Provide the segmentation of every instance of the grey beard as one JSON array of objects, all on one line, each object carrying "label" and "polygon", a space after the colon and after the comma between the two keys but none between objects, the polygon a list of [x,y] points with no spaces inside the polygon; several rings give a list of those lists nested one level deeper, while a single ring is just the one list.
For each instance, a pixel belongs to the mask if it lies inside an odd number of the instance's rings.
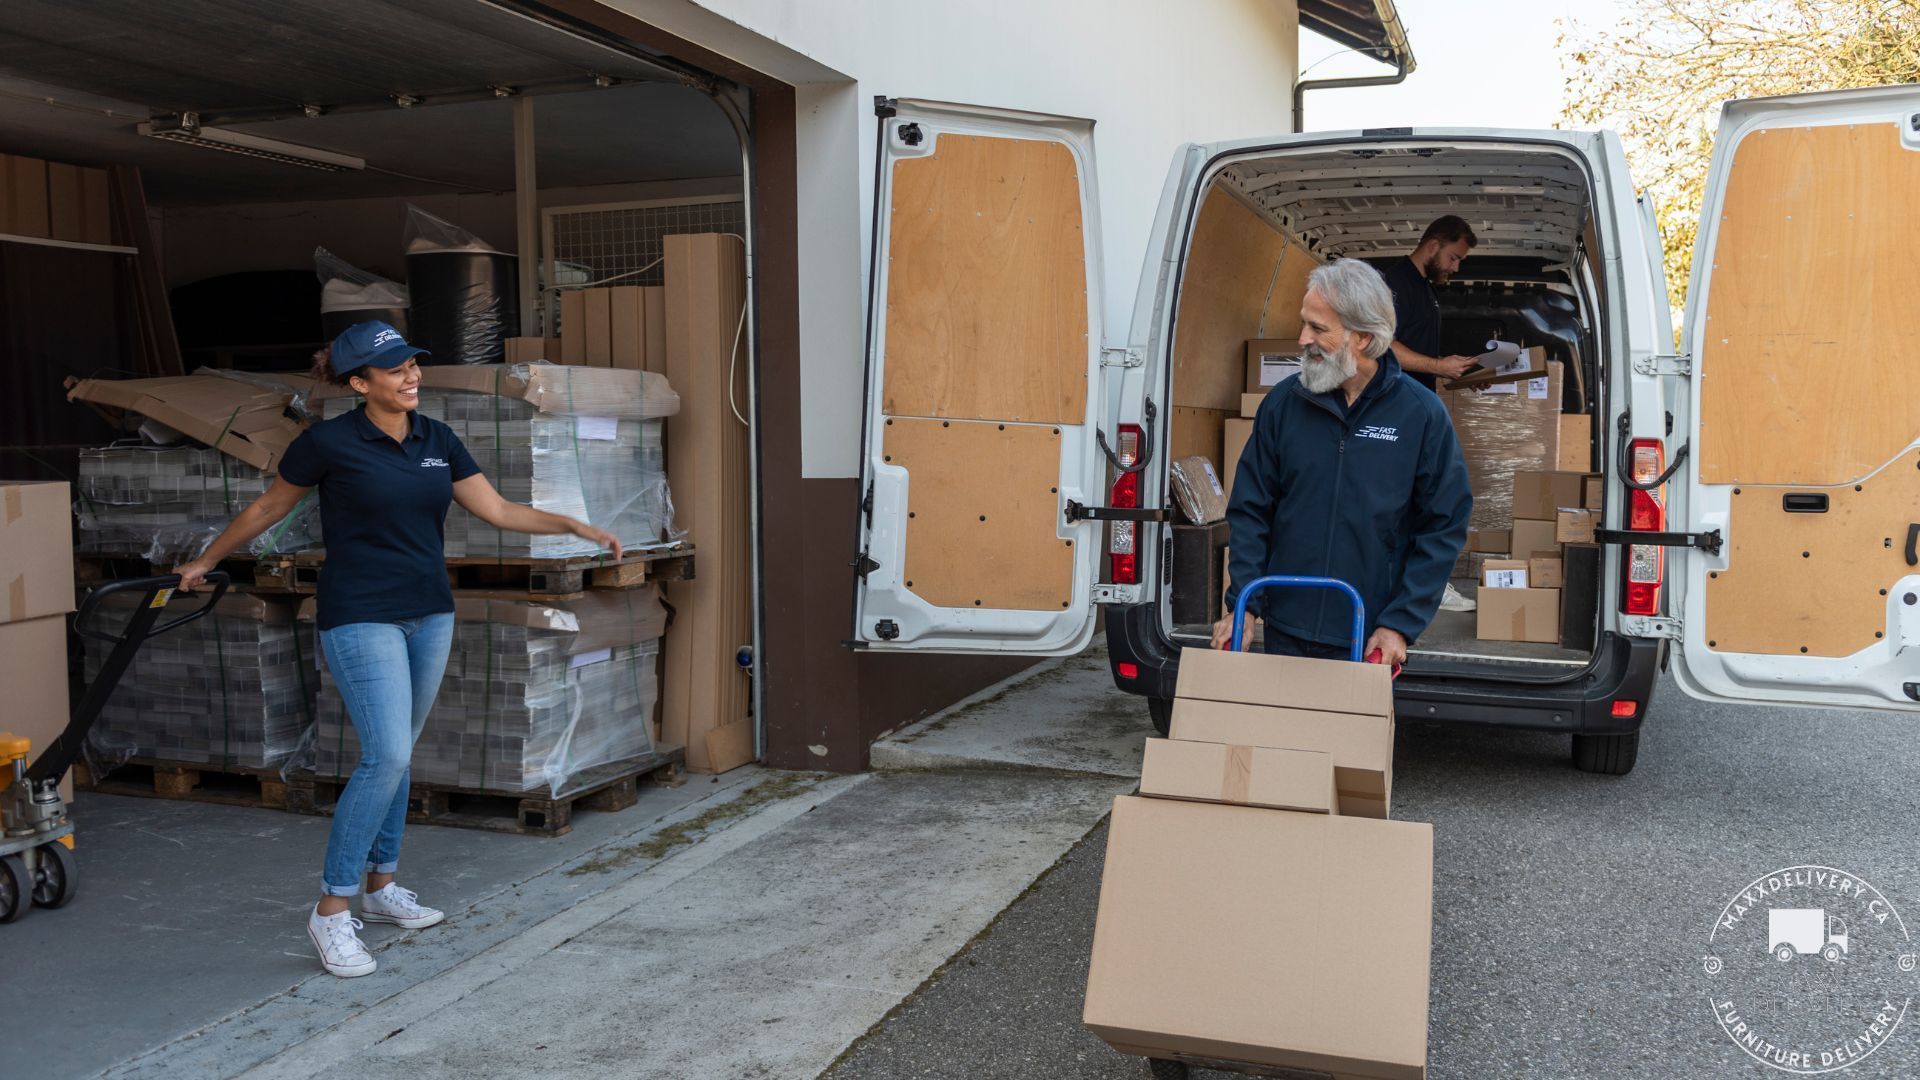
[{"label": "grey beard", "polygon": [[1300,379],[1303,386],[1309,393],[1318,394],[1330,392],[1355,376],[1358,370],[1357,361],[1349,347],[1343,346],[1338,352],[1330,354],[1319,348],[1310,346],[1304,353]]}]

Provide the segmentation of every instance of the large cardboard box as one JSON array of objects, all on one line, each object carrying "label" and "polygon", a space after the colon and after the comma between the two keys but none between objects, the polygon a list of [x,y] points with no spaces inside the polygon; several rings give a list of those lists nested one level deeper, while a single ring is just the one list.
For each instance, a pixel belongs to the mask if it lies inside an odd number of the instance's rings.
[{"label": "large cardboard box", "polygon": [[1553,514],[1547,520],[1515,519],[1511,533],[1511,555],[1517,558],[1530,558],[1536,554],[1554,555],[1558,551],[1557,524]]},{"label": "large cardboard box", "polygon": [[1390,812],[1394,722],[1389,717],[1178,698],[1174,704],[1170,737],[1182,741],[1320,751],[1332,756],[1339,813],[1347,816],[1385,818]]},{"label": "large cardboard box", "polygon": [[1584,473],[1591,469],[1593,457],[1591,414],[1561,414],[1559,419],[1558,440],[1558,470]]},{"label": "large cardboard box", "polygon": [[1254,393],[1242,393],[1241,398],[1241,409],[1240,414],[1242,418],[1250,419],[1256,416],[1259,408],[1267,396],[1266,391]]},{"label": "large cardboard box", "polygon": [[1237,466],[1253,430],[1253,421],[1249,419],[1229,419],[1224,422],[1224,449],[1222,477],[1230,502],[1234,479],[1237,473]]},{"label": "large cardboard box", "polygon": [[[104,379],[67,380],[68,399],[139,413],[264,472],[274,472],[280,455],[303,428],[287,415],[286,410],[296,390],[314,391],[310,378],[290,373],[275,373],[272,385],[260,380],[243,380],[227,376],[209,367],[193,375],[124,380]],[[337,388],[334,393],[351,393]]]},{"label": "large cardboard box", "polygon": [[1263,394],[1300,370],[1299,354],[1300,350],[1297,339],[1249,339],[1246,343],[1246,364],[1247,376],[1245,389],[1248,394]]},{"label": "large cardboard box", "polygon": [[1562,509],[1556,516],[1556,539],[1559,544],[1582,543],[1590,543],[1594,541],[1599,512],[1585,509]]},{"label": "large cardboard box", "polygon": [[1529,585],[1538,588],[1561,588],[1565,580],[1565,561],[1563,557],[1548,557],[1542,556],[1529,559]]},{"label": "large cardboard box", "polygon": [[1393,697],[1390,671],[1382,665],[1192,648],[1181,651],[1176,690],[1178,698],[1393,718]]},{"label": "large cardboard box", "polygon": [[1565,370],[1559,362],[1548,362],[1547,373],[1521,382],[1497,383],[1441,392],[1441,399],[1446,406],[1467,464],[1473,497],[1472,527],[1483,529],[1506,529],[1514,518],[1531,516],[1513,508],[1513,486],[1515,473],[1554,469],[1558,462],[1559,407]]},{"label": "large cardboard box", "polygon": [[1495,554],[1506,554],[1512,551],[1512,533],[1510,529],[1488,530],[1470,529],[1465,550],[1471,552],[1477,552]]},{"label": "large cardboard box", "polygon": [[1432,826],[1422,823],[1373,820],[1124,795],[1114,802],[1082,1020],[1094,1034],[1125,1054],[1304,1071],[1303,1075],[1376,1080],[1421,1080],[1425,1076],[1432,925]]},{"label": "large cardboard box", "polygon": [[1561,590],[1544,588],[1480,589],[1477,598],[1477,638],[1487,641],[1509,641],[1554,644],[1559,643],[1559,622]]},{"label": "large cardboard box", "polygon": [[[0,623],[0,684],[6,687],[7,702],[0,729],[31,739],[30,761],[37,758],[66,727],[70,718],[68,689],[67,624],[64,615],[53,615],[24,621]],[[60,782],[61,797],[72,800],[71,772]]]},{"label": "large cardboard box", "polygon": [[1171,739],[1147,740],[1139,793],[1146,796],[1214,802],[1310,813],[1334,813],[1336,808],[1333,758],[1328,752],[1180,741]]},{"label": "large cardboard box", "polygon": [[1515,519],[1553,521],[1561,508],[1578,508],[1583,504],[1587,474],[1579,472],[1520,471],[1515,473],[1513,480],[1512,512]]},{"label": "large cardboard box", "polygon": [[75,606],[71,496],[70,484],[63,482],[0,481],[0,623],[20,622],[73,612]]}]

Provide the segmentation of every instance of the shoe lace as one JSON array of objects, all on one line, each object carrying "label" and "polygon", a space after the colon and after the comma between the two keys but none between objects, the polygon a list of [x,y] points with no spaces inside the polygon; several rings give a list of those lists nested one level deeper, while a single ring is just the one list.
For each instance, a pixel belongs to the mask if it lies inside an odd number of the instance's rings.
[{"label": "shoe lace", "polygon": [[382,901],[386,906],[407,911],[416,912],[420,910],[417,900],[417,893],[399,886],[395,883],[391,883],[382,890]]},{"label": "shoe lace", "polygon": [[330,921],[327,930],[329,948],[347,955],[366,952],[365,946],[358,937],[357,930],[364,928],[364,923],[355,917],[334,922]]}]

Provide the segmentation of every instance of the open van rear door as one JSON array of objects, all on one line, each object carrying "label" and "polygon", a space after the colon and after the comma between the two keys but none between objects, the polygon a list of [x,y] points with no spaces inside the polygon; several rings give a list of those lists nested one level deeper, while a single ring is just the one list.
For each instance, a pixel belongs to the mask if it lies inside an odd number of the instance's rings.
[{"label": "open van rear door", "polygon": [[1066,504],[1098,505],[1105,460],[1095,445],[1102,340],[1092,122],[993,109],[881,100],[868,344],[854,644],[875,649],[1054,655],[1077,653],[1092,640],[1100,534],[1086,521],[1067,523]]},{"label": "open van rear door", "polygon": [[1722,117],[1702,211],[1686,327],[1692,369],[1676,365],[1690,400],[1691,454],[1675,477],[1687,530],[1707,540],[1719,533],[1719,551],[1689,550],[1682,559],[1678,677],[1689,694],[1712,699],[1920,711],[1920,356],[1913,343],[1915,239],[1920,236],[1920,89],[1893,87],[1732,103]]}]

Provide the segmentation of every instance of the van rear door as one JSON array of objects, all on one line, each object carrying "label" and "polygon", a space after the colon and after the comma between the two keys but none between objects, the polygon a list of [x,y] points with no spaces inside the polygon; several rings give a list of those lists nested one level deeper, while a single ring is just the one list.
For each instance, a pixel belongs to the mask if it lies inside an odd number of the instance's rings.
[{"label": "van rear door", "polygon": [[1920,378],[1913,326],[1914,239],[1920,236],[1920,89],[1893,87],[1731,103],[1723,112],[1702,211],[1687,321],[1689,414],[1676,419],[1690,434],[1691,453],[1674,477],[1685,532],[1720,540],[1718,553],[1681,548],[1677,676],[1688,694],[1709,699],[1920,711]]},{"label": "van rear door", "polygon": [[1097,205],[1091,121],[931,102],[881,100],[872,259],[854,644],[874,649],[1050,655],[1076,654],[1093,638],[1100,535],[1091,521],[1067,521],[1067,503],[1100,506],[1104,459],[1096,445],[1102,352]]}]

